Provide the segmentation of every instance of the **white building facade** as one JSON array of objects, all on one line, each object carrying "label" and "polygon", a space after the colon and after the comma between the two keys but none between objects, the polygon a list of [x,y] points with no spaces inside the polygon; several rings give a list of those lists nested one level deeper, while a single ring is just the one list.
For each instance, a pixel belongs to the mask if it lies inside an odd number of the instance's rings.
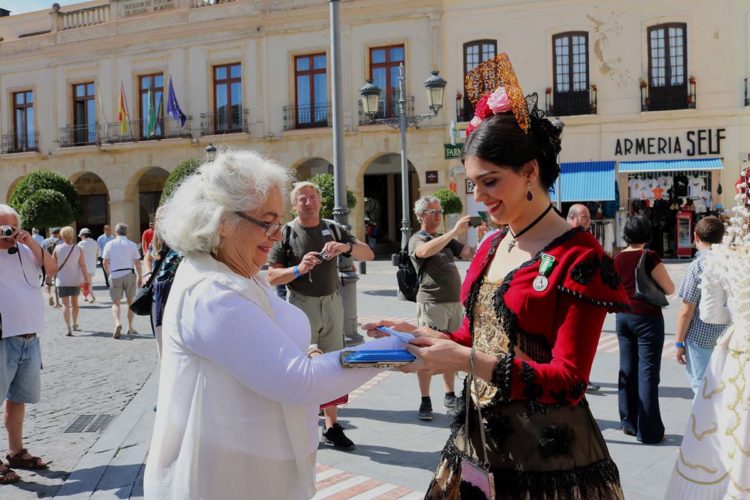
[{"label": "white building facade", "polygon": [[[472,113],[463,99],[463,78],[468,68],[499,52],[508,52],[526,93],[538,92],[540,107],[564,120],[562,182],[557,191],[564,201],[599,202],[609,213],[636,198],[657,209],[654,182],[662,178],[665,199],[670,199],[665,177],[684,175],[695,184],[697,205],[732,205],[733,184],[750,150],[748,95],[750,3],[746,0],[698,1],[558,1],[347,0],[341,1],[345,177],[358,200],[349,221],[363,238],[365,217],[379,225],[386,252],[400,239],[400,143],[398,131],[369,119],[360,112],[359,89],[369,77],[383,90],[383,117],[395,116],[398,64],[405,63],[407,104],[412,113],[428,113],[423,81],[436,68],[448,82],[443,110],[407,133],[411,201],[440,187],[451,187],[465,200],[468,211],[477,212],[458,160],[449,157],[452,121],[461,133]],[[326,0],[97,0],[41,12],[0,17],[0,74],[0,196],[7,197],[23,175],[40,168],[56,170],[72,180],[84,199],[84,213],[77,222],[95,230],[107,221],[144,227],[155,208],[165,178],[184,158],[204,158],[206,146],[254,149],[296,170],[299,180],[331,169],[329,12]],[[167,103],[170,78],[181,110],[190,118],[184,126],[169,116]],[[119,120],[121,93],[127,102],[128,120]],[[644,196],[640,181],[651,189]]]}]

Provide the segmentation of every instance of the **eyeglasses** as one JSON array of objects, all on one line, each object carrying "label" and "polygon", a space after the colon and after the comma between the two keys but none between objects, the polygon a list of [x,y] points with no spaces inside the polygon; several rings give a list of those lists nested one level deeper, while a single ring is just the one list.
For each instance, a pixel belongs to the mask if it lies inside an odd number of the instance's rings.
[{"label": "eyeglasses", "polygon": [[282,229],[285,224],[283,223],[270,223],[258,220],[244,213],[238,211],[234,214],[256,225],[265,229],[264,233],[266,237],[271,238],[277,235]]},{"label": "eyeglasses", "polygon": [[429,210],[425,210],[423,213],[423,214],[432,215],[440,215],[444,212],[440,209],[433,209]]}]

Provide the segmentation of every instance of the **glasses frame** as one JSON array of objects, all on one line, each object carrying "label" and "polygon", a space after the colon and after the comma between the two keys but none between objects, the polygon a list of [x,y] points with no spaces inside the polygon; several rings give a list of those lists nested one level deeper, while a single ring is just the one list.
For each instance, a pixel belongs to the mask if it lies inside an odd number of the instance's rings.
[{"label": "glasses frame", "polygon": [[441,215],[443,214],[443,210],[441,209],[428,209],[430,210],[425,210],[423,213],[423,215]]},{"label": "glasses frame", "polygon": [[254,224],[264,229],[264,233],[266,237],[271,238],[275,236],[280,233],[285,225],[286,224],[281,222],[275,223],[271,223],[262,221],[248,215],[237,210],[234,214],[245,220]]}]

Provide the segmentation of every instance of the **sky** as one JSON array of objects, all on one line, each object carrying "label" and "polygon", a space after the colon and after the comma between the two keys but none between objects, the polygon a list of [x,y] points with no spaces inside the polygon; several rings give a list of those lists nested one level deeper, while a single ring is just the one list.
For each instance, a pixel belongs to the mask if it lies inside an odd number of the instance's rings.
[{"label": "sky", "polygon": [[42,10],[51,10],[52,4],[56,2],[62,6],[81,2],[82,0],[0,0],[0,8],[1,8],[11,11],[10,15]]}]

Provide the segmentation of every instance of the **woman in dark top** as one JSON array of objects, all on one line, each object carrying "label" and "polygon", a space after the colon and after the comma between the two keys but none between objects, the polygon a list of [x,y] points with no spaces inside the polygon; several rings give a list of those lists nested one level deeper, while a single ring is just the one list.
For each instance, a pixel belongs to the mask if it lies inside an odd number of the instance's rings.
[{"label": "woman in dark top", "polygon": [[629,246],[615,257],[615,265],[631,303],[631,312],[618,312],[616,316],[616,329],[619,343],[620,363],[618,382],[618,398],[620,418],[623,432],[628,435],[635,435],[638,440],[646,444],[658,443],[664,438],[664,426],[661,419],[658,398],[658,388],[662,353],[665,335],[664,330],[664,321],[661,309],[634,297],[636,268],[643,252],[647,252],[645,263],[647,272],[666,294],[674,293],[675,287],[659,257],[655,252],[643,248],[651,237],[651,225],[644,216],[635,216],[628,219],[624,228],[624,238]]}]

